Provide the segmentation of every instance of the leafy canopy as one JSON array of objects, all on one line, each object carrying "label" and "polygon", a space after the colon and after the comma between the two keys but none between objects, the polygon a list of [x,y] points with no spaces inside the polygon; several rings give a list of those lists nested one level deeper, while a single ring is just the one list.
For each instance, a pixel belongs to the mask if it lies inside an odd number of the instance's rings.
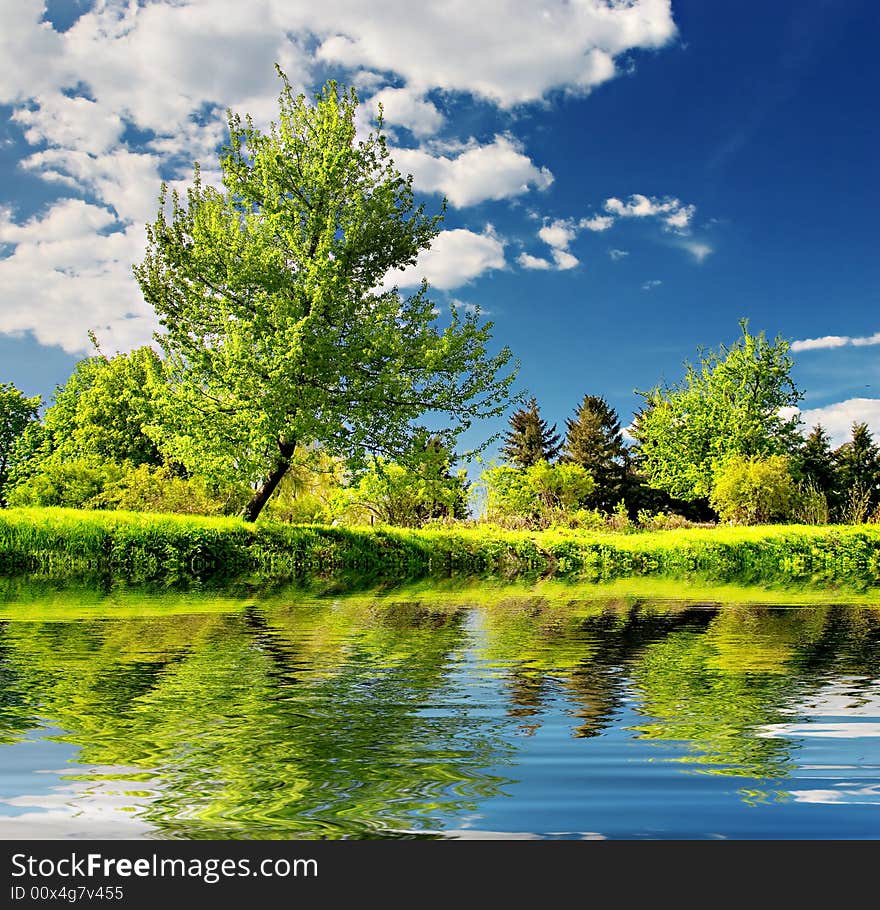
[{"label": "leafy canopy", "polygon": [[430,217],[413,201],[412,180],[396,171],[380,130],[358,140],[355,123],[357,95],[329,82],[313,102],[297,96],[279,69],[283,83],[278,121],[263,133],[248,119],[229,114],[229,142],[221,155],[222,190],[203,183],[198,168],[184,202],[172,192],[169,216],[163,187],[157,220],[148,227],[148,251],[135,273],[147,301],[155,308],[165,331],[157,337],[166,354],[169,392],[157,433],[162,449],[185,465],[262,488],[263,496],[247,514],[253,519],[285,472],[296,447],[318,443],[327,454],[365,463],[368,453],[396,458],[413,449],[413,441],[437,433],[447,446],[476,419],[502,413],[514,375],[506,370],[511,352],[489,353],[491,323],[480,324],[478,315],[451,311],[447,328],[439,329],[425,283],[409,298],[382,286],[389,271],[411,266],[437,235],[441,216]]},{"label": "leafy canopy", "polygon": [[16,446],[28,427],[35,423],[40,402],[40,396],[29,398],[11,383],[0,383],[0,506],[4,506],[6,499],[5,488],[7,484]]},{"label": "leafy canopy", "polygon": [[646,404],[636,416],[632,433],[638,442],[640,467],[651,485],[687,502],[710,495],[714,470],[731,455],[758,456],[793,453],[800,443],[797,415],[787,416],[786,408],[793,408],[802,397],[789,375],[793,365],[788,342],[778,337],[771,343],[764,334],[750,335],[746,320],[740,323],[742,335],[734,344],[702,355],[698,365],[686,364],[685,378],[676,386],[661,385],[641,394]]}]

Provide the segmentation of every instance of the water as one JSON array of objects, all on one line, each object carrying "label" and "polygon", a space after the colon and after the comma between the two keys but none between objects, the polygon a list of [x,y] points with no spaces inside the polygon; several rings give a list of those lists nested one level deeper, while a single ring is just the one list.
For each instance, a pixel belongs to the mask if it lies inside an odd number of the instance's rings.
[{"label": "water", "polygon": [[0,610],[0,833],[1,837],[322,838],[412,837],[619,838],[880,838],[880,608],[869,606],[724,606],[663,601],[551,600],[526,595],[482,602],[360,597],[318,601],[293,598],[262,605],[153,603],[148,611],[52,606]]}]

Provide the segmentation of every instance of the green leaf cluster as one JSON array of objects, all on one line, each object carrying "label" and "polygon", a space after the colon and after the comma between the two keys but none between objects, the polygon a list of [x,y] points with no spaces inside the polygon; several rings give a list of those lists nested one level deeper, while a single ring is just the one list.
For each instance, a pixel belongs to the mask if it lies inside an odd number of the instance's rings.
[{"label": "green leaf cluster", "polygon": [[659,386],[641,394],[646,403],[635,419],[632,433],[639,446],[639,466],[651,485],[685,501],[709,497],[716,469],[732,455],[763,456],[792,454],[800,444],[797,428],[799,419],[794,411],[802,396],[790,377],[793,364],[786,339],[767,340],[763,332],[752,336],[745,321],[741,322],[742,335],[733,345],[702,355],[698,365],[687,364],[685,376],[677,386]]}]

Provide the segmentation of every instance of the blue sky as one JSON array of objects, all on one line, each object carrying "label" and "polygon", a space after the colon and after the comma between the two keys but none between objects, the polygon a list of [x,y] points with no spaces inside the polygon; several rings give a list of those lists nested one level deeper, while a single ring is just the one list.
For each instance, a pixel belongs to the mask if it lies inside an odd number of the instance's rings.
[{"label": "blue sky", "polygon": [[[443,5],[353,0],[204,0],[155,2],[0,0],[0,193],[0,379],[46,397],[88,350],[87,330],[94,329],[108,352],[148,343],[156,325],[129,273],[143,252],[145,220],[154,215],[160,179],[184,185],[194,158],[211,178],[227,105],[264,122],[273,115],[278,87],[273,66],[278,60],[296,86],[310,92],[330,75],[359,86],[365,131],[377,100],[383,101],[391,146],[430,207],[449,197],[445,232],[400,284],[431,279],[438,304],[480,305],[495,322],[495,337],[522,361],[520,383],[538,398],[545,416],[561,425],[584,393],[605,395],[627,424],[639,400],[633,390],[676,379],[697,348],[735,340],[738,320],[793,340],[806,424],[821,419],[839,443],[854,419],[865,419],[880,435],[880,340],[876,86],[880,83],[876,46],[880,11],[870,0],[807,0],[772,4],[726,0],[635,0],[631,3],[495,0]],[[471,431],[470,443],[503,426],[503,421]]]}]

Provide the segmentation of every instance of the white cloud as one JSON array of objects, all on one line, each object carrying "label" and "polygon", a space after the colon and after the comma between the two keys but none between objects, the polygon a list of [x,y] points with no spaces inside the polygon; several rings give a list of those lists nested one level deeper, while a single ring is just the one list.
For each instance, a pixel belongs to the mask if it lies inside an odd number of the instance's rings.
[{"label": "white cloud", "polygon": [[412,131],[415,136],[422,137],[435,133],[442,125],[445,119],[443,115],[431,101],[425,99],[408,88],[397,88],[385,87],[368,101],[372,110],[378,113],[378,105],[382,105],[384,118],[388,124],[402,126]]},{"label": "white cloud", "polygon": [[638,0],[628,3],[609,3],[604,0],[548,0],[539,5],[525,0],[472,0],[468,3],[444,4],[413,4],[407,0],[388,0],[381,4],[365,4],[359,0],[330,0],[315,4],[290,4],[303,9],[302,17],[317,34],[326,34],[317,54],[322,61],[396,72],[412,86],[471,92],[505,107],[539,100],[554,89],[585,92],[616,75],[615,57],[635,48],[658,48],[669,42],[676,33],[669,0]]},{"label": "white cloud", "polygon": [[689,253],[698,263],[702,263],[706,258],[714,252],[714,248],[706,242],[694,240],[682,240],[677,244],[683,249]]},{"label": "white cloud", "polygon": [[433,287],[446,290],[461,286],[489,271],[505,268],[504,243],[488,224],[482,233],[461,229],[442,231],[434,240],[430,248],[422,252],[414,265],[389,273],[382,284],[385,289],[395,286],[403,288],[418,286],[424,277]]},{"label": "white cloud", "polygon": [[609,249],[609,255],[612,260],[616,262],[621,260],[629,255],[629,251],[624,250],[620,249]]},{"label": "white cloud", "polygon": [[549,270],[553,268],[553,264],[548,260],[540,257],[536,257],[524,252],[517,257],[518,264],[523,268],[531,270]]},{"label": "white cloud", "polygon": [[641,289],[644,291],[650,291],[662,286],[663,282],[657,279],[653,279],[647,281],[642,284]]},{"label": "white cloud", "polygon": [[802,430],[806,435],[818,424],[822,425],[828,433],[834,446],[838,446],[850,438],[852,424],[856,422],[866,422],[875,437],[880,437],[880,399],[864,398],[853,398],[822,407],[802,410],[799,412],[803,423]]},{"label": "white cloud", "polygon": [[[155,0],[149,3],[100,0],[62,34],[45,21],[43,0],[0,0],[0,102],[13,106],[13,117],[35,149],[24,166],[64,191],[70,188],[119,220],[101,228],[89,227],[89,210],[70,209],[83,223],[83,233],[54,245],[41,240],[32,222],[19,225],[12,253],[1,263],[5,280],[0,302],[0,331],[35,330],[41,340],[83,350],[86,328],[108,326],[113,345],[147,342],[152,328],[128,269],[141,252],[144,221],[154,215],[160,173],[175,183],[187,177],[193,158],[209,164],[222,129],[224,108],[250,113],[259,126],[275,116],[278,85],[271,63],[278,61],[297,91],[311,86],[330,63],[351,67],[353,81],[384,100],[389,122],[424,138],[442,125],[442,114],[425,96],[432,90],[467,92],[505,108],[544,99],[553,91],[584,93],[617,75],[617,60],[637,48],[660,48],[675,36],[670,0],[634,0],[627,2],[548,0],[538,6],[525,0],[473,0],[465,4],[413,4],[407,0],[367,4],[359,0],[187,0]],[[534,164],[512,138],[503,136],[488,144],[436,159],[423,150],[400,152],[421,187],[446,193],[454,206],[505,198],[550,185],[551,172]],[[457,268],[435,262],[440,283],[503,264],[501,244],[467,231],[482,240],[467,247],[473,256]],[[52,208],[35,222],[57,225],[65,210]],[[558,257],[558,265],[569,268],[570,258]]]},{"label": "white cloud", "polygon": [[476,313],[484,316],[492,314],[492,311],[477,304],[469,303],[457,298],[452,298],[449,304],[457,309],[460,309],[469,314]]},{"label": "white cloud", "polygon": [[573,268],[579,264],[579,260],[574,255],[564,250],[553,248],[552,255],[558,270],[568,270]]},{"label": "white cloud", "polygon": [[577,229],[572,219],[557,219],[550,221],[545,220],[545,224],[537,231],[537,236],[550,247],[552,260],[540,257],[536,257],[524,252],[518,256],[517,261],[522,268],[534,270],[544,270],[555,269],[561,271],[570,270],[579,264],[578,258],[569,252],[568,248],[577,235]]},{"label": "white cloud", "polygon": [[687,233],[696,210],[695,205],[682,203],[679,199],[671,197],[658,198],[633,193],[626,202],[613,196],[606,200],[604,206],[607,211],[620,218],[634,218],[657,217],[662,221],[665,227],[678,233]]},{"label": "white cloud", "polygon": [[69,198],[54,204],[43,214],[18,225],[0,217],[0,241],[15,244],[14,252],[0,260],[0,286],[4,287],[0,316],[0,333],[15,334],[31,331],[39,342],[48,345],[59,345],[72,354],[89,349],[87,331],[93,328],[106,351],[126,350],[148,341],[159,326],[152,310],[145,304],[131,276],[131,263],[143,256],[144,236],[140,226],[106,232],[117,220],[109,209]]},{"label": "white cloud", "polygon": [[543,226],[538,232],[538,237],[552,247],[560,249],[567,249],[571,242],[576,237],[576,232],[570,221],[557,219]]},{"label": "white cloud", "polygon": [[795,352],[812,350],[837,348],[850,345],[860,347],[880,344],[880,332],[867,336],[842,336],[832,335],[796,340],[791,343],[791,350]]},{"label": "white cloud", "polygon": [[614,223],[614,218],[606,215],[596,215],[579,220],[579,227],[595,232],[600,232],[609,229]]},{"label": "white cloud", "polygon": [[411,173],[416,187],[422,191],[443,193],[454,207],[465,207],[488,199],[497,200],[527,193],[530,188],[545,189],[553,182],[553,176],[547,168],[536,166],[511,136],[497,135],[491,144],[469,147],[456,156],[434,155],[423,149],[392,149],[396,164],[403,173]]}]

